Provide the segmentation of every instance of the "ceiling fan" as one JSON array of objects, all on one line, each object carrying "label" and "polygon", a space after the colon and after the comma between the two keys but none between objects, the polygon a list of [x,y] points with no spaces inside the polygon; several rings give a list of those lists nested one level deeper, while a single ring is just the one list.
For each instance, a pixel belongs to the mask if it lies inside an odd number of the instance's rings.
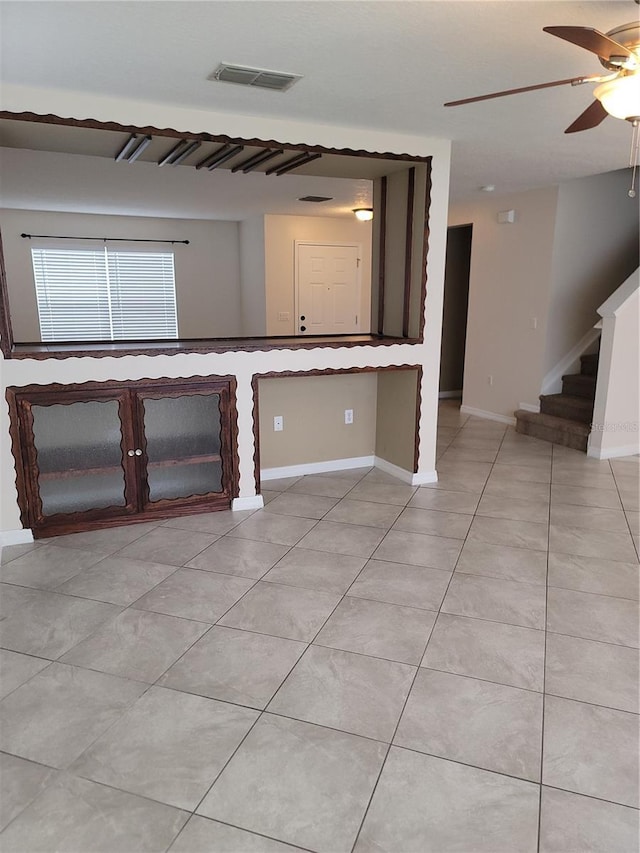
[{"label": "ceiling fan", "polygon": [[445,103],[445,107],[462,105],[530,91],[564,85],[578,85],[590,82],[600,83],[593,92],[595,100],[564,132],[572,133],[596,127],[609,115],[630,121],[637,128],[640,117],[640,23],[636,21],[615,28],[604,34],[592,28],[575,26],[557,26],[543,27],[544,31],[596,54],[608,73],[604,75],[594,75],[572,78],[507,90]]}]

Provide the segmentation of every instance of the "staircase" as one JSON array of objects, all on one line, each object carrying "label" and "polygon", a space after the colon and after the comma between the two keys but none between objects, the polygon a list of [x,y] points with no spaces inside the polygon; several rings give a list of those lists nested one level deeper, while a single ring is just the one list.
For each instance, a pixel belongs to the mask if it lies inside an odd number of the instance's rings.
[{"label": "staircase", "polygon": [[598,353],[581,356],[581,373],[562,376],[562,394],[540,395],[540,412],[536,413],[520,410],[516,411],[516,431],[520,433],[566,446],[578,450],[586,452],[593,414],[598,363]]}]

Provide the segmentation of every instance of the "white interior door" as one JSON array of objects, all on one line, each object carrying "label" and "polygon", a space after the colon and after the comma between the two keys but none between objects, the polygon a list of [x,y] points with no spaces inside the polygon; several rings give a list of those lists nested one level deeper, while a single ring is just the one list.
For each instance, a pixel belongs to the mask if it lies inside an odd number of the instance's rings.
[{"label": "white interior door", "polygon": [[315,244],[298,242],[296,246],[296,335],[325,335],[358,333],[360,326],[360,282],[359,261],[360,249],[357,245]]}]

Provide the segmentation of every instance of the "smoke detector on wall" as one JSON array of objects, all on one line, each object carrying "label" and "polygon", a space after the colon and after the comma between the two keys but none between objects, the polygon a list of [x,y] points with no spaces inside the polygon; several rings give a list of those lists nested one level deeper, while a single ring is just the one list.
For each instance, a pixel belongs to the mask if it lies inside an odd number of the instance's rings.
[{"label": "smoke detector on wall", "polygon": [[214,81],[232,83],[247,86],[268,89],[274,91],[286,91],[300,79],[303,75],[268,70],[264,69],[221,63],[207,79]]}]

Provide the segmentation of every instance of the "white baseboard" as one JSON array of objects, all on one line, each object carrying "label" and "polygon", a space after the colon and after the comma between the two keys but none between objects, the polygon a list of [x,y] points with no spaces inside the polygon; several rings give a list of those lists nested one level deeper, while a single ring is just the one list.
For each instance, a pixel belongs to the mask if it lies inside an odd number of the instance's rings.
[{"label": "white baseboard", "polygon": [[638,443],[621,447],[607,448],[598,448],[589,446],[587,450],[587,456],[595,459],[604,460],[636,455],[640,454],[640,446]]},{"label": "white baseboard", "polygon": [[375,457],[375,467],[411,485],[419,485],[437,482],[437,475],[436,471],[431,471],[414,473],[393,464],[379,457]]},{"label": "white baseboard", "polygon": [[233,511],[237,511],[259,509],[263,508],[264,502],[262,495],[253,495],[255,496],[233,498],[231,510]]},{"label": "white baseboard", "polygon": [[19,544],[28,544],[33,542],[34,538],[31,529],[19,529],[0,532],[0,548],[7,546]]},{"label": "white baseboard", "polygon": [[376,457],[372,456],[355,457],[319,462],[305,463],[294,465],[272,468],[262,469],[260,473],[261,481],[314,474],[365,467],[374,467]]},{"label": "white baseboard", "polygon": [[540,405],[539,400],[537,404],[519,403],[519,409],[529,412],[534,413],[540,413]]},{"label": "white baseboard", "polygon": [[450,391],[441,391],[438,395],[439,399],[443,399],[460,398],[462,397],[462,389],[458,390]]},{"label": "white baseboard", "polygon": [[485,419],[511,425],[515,425],[516,421],[515,417],[512,417],[487,411],[464,405],[463,404],[460,408],[461,413],[471,415]]},{"label": "white baseboard", "polygon": [[[308,463],[261,470],[261,480],[267,489],[269,480],[321,473],[326,473],[357,468],[375,467],[411,485],[418,485],[437,482],[437,475],[435,471],[420,472],[416,474],[393,464],[377,456],[363,456],[312,463]],[[235,500],[233,509],[241,508],[235,506]],[[243,506],[242,509],[254,507]]]}]

